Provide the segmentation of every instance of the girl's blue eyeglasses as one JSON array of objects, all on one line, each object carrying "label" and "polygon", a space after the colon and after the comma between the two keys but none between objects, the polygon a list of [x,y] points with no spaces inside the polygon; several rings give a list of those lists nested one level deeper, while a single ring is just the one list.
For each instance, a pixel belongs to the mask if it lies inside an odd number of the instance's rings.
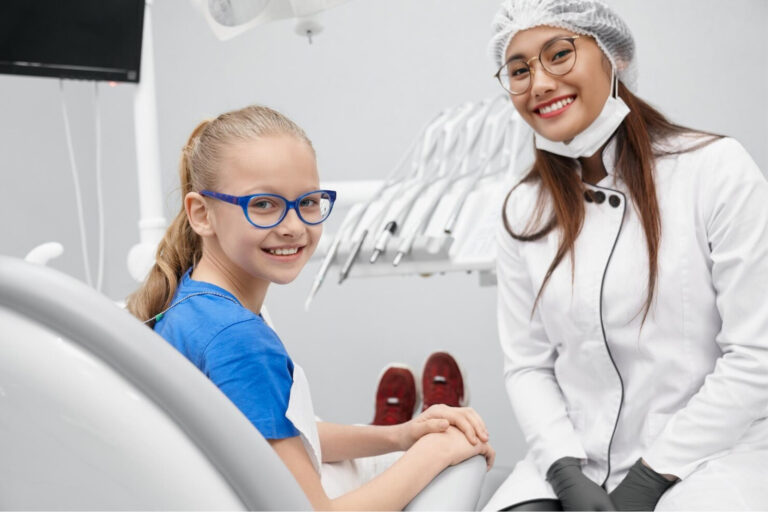
[{"label": "girl's blue eyeglasses", "polygon": [[309,225],[317,225],[326,220],[330,214],[336,198],[336,192],[331,190],[316,190],[302,195],[292,202],[281,195],[265,193],[242,196],[233,196],[207,190],[202,190],[201,195],[238,205],[242,208],[248,222],[257,228],[264,229],[275,227],[282,222],[290,209],[294,209],[300,220]]}]

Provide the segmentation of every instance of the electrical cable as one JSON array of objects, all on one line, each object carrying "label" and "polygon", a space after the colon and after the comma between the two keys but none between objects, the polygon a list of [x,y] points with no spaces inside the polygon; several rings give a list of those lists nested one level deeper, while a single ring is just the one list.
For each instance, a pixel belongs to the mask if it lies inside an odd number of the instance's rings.
[{"label": "electrical cable", "polygon": [[76,165],[71,133],[64,92],[63,78],[59,80],[60,88],[62,112],[64,121],[65,133],[69,156],[70,163],[75,189],[75,193],[82,250],[86,282],[89,286],[93,286],[88,255],[86,234],[80,183],[79,176]]},{"label": "electrical cable", "polygon": [[94,88],[95,131],[96,143],[96,184],[97,200],[99,237],[98,248],[98,260],[96,286],[96,290],[101,292],[102,290],[105,262],[105,227],[104,214],[101,159],[102,161],[101,120],[100,103],[98,82],[94,81]]}]

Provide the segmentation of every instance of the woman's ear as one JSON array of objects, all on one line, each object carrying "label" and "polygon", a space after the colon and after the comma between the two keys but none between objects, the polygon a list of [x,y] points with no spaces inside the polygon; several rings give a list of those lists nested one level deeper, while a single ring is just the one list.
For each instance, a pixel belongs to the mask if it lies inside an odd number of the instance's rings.
[{"label": "woman's ear", "polygon": [[610,60],[603,52],[602,57],[602,66],[603,70],[609,78],[610,80],[611,75],[612,65]]},{"label": "woman's ear", "polygon": [[213,236],[214,232],[209,216],[211,212],[204,197],[196,192],[188,192],[184,199],[184,205],[188,220],[191,227],[200,237]]}]

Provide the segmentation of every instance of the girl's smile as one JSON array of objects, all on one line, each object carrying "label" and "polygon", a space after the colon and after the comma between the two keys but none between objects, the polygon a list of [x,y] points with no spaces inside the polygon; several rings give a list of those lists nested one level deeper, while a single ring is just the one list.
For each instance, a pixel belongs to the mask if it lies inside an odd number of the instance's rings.
[{"label": "girl's smile", "polygon": [[[322,224],[306,225],[295,211],[289,211],[278,224],[268,228],[258,228],[251,224],[241,208],[228,202],[206,198],[198,204],[206,206],[199,215],[205,221],[204,254],[194,272],[200,273],[211,260],[215,259],[218,274],[228,276],[227,280],[245,284],[243,288],[266,291],[270,283],[285,284],[294,280],[314,252],[322,232]],[[236,196],[252,194],[276,194],[292,200],[320,187],[314,152],[308,143],[291,135],[273,134],[228,143],[219,160],[218,182],[210,185],[226,194]],[[193,278],[216,283],[215,277],[196,274]]]},{"label": "girl's smile", "polygon": [[282,263],[293,262],[301,259],[302,253],[304,249],[304,246],[280,246],[282,247],[262,248],[262,250],[271,260]]}]

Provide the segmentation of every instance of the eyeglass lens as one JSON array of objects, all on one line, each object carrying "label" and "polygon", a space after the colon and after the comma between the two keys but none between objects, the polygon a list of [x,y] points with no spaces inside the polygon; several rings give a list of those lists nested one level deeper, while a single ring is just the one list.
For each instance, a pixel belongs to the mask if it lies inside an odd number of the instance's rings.
[{"label": "eyeglass lens", "polygon": [[[570,72],[576,62],[576,51],[572,39],[556,39],[544,46],[539,55],[539,60],[543,68],[552,75],[560,76]],[[506,64],[502,69],[499,78],[502,85],[507,91],[513,94],[521,94],[527,91],[531,83],[531,70],[529,65],[524,59],[514,59]]]},{"label": "eyeglass lens", "polygon": [[[274,196],[265,196],[252,197],[248,205],[248,216],[252,223],[258,226],[272,226],[279,222],[286,212],[287,204],[284,199]],[[300,219],[309,224],[315,224],[324,221],[330,213],[332,201],[330,195],[326,192],[318,192],[300,197],[297,209]]]}]

